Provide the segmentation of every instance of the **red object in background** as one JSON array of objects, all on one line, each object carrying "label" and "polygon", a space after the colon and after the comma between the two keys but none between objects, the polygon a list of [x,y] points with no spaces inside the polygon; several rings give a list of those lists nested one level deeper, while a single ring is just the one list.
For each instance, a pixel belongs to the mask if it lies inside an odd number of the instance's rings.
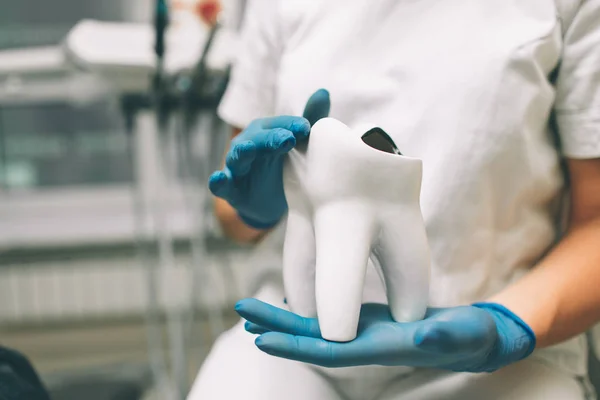
[{"label": "red object in background", "polygon": [[217,18],[221,10],[221,4],[219,0],[202,0],[197,3],[196,8],[196,12],[202,21],[206,23],[211,26],[214,26],[217,22]]}]

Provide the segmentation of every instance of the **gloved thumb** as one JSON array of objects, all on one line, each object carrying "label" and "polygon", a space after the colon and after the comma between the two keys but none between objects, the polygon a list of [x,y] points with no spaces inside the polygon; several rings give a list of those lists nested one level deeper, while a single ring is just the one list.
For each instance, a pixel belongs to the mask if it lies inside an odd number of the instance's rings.
[{"label": "gloved thumb", "polygon": [[329,116],[330,108],[331,105],[329,92],[325,89],[320,89],[313,93],[307,102],[303,113],[303,117],[307,119],[312,127],[319,119],[325,118]]},{"label": "gloved thumb", "polygon": [[445,353],[460,353],[466,350],[471,350],[471,345],[470,341],[458,334],[450,327],[444,326],[445,322],[438,324],[425,326],[417,330],[414,337],[414,341],[418,348],[434,352]]},{"label": "gloved thumb", "polygon": [[457,308],[449,312],[447,316],[441,315],[439,319],[434,317],[429,320],[423,321],[420,327],[416,329],[414,336],[414,342],[417,347],[424,350],[445,354],[454,354],[475,353],[483,349],[490,348],[498,336],[492,319],[482,318],[478,318],[477,313],[470,314],[458,311],[461,308]]}]

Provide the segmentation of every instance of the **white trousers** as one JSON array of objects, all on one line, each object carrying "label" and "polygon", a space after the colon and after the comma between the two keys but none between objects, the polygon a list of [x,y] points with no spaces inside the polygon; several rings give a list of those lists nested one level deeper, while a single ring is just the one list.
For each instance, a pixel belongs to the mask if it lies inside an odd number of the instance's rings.
[{"label": "white trousers", "polygon": [[[377,367],[373,366],[332,370],[333,375],[306,364],[270,356],[258,350],[254,344],[255,337],[244,330],[242,320],[218,339],[199,372],[187,400],[401,400],[467,400],[472,399],[503,400],[579,400],[595,398],[586,382],[534,359],[530,359],[512,365],[490,374],[457,373],[426,369],[409,370],[405,368]],[[279,307],[284,307],[282,294],[277,288],[265,288],[255,297]]]}]

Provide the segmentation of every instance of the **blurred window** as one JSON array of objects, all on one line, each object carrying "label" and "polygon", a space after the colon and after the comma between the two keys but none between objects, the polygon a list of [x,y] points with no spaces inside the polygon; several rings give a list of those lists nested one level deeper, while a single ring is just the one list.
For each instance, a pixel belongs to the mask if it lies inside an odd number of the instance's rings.
[{"label": "blurred window", "polygon": [[132,169],[129,144],[123,129],[122,118],[118,110],[109,101],[78,107],[64,103],[0,106],[0,181],[6,189],[30,188],[65,187],[79,185],[96,185],[128,183],[132,182]]}]

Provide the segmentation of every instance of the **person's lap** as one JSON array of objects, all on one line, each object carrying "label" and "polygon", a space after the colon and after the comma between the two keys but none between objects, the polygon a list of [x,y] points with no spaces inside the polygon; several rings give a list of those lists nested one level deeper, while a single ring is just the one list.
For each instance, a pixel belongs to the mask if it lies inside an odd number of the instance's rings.
[{"label": "person's lap", "polygon": [[[215,343],[209,355],[203,364],[188,396],[188,400],[233,400],[237,399],[256,400],[286,399],[291,400],[321,399],[342,400],[328,381],[304,364],[270,356],[260,351],[254,344],[254,336],[244,330],[242,320],[231,329],[223,334]],[[276,289],[265,288],[257,296],[262,300],[278,306],[283,306],[283,298]]]},{"label": "person's lap", "polygon": [[287,399],[291,400],[324,399],[341,400],[331,385],[325,379],[299,363],[272,357],[252,348],[248,344],[248,339],[252,339],[251,335],[244,332],[239,327],[234,327],[219,339],[201,369],[187,400],[202,400],[233,399],[256,400]]},{"label": "person's lap", "polygon": [[[407,371],[401,368],[363,367],[359,369],[327,370],[312,367],[305,364],[270,356],[258,350],[254,344],[254,336],[244,331],[243,320],[218,339],[199,372],[187,400],[238,399],[250,400],[311,399],[336,400],[431,400],[440,399],[448,400],[489,399],[508,400],[567,399],[572,400],[585,399],[585,392],[578,379],[532,359],[510,366],[491,374],[473,374],[426,370]],[[283,299],[279,290],[267,287],[256,296],[262,300],[283,308]]]}]

